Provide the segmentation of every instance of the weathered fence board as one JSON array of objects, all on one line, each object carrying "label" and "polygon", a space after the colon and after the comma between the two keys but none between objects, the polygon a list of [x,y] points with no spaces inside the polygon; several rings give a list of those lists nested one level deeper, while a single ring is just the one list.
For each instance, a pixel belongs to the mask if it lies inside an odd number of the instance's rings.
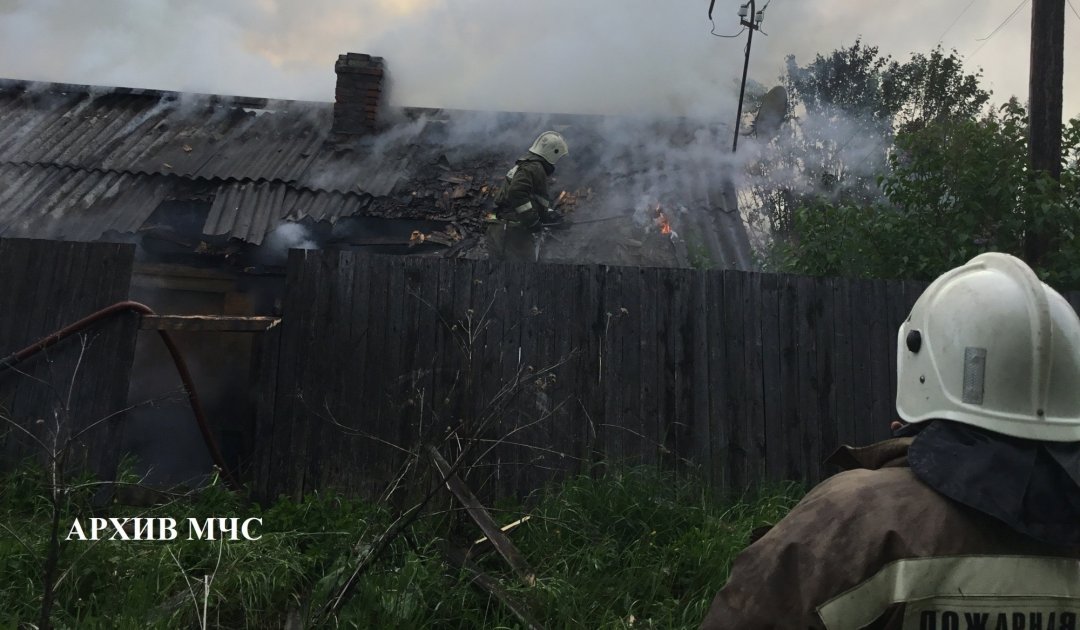
[{"label": "weathered fence board", "polygon": [[603,471],[597,464],[627,461],[695,471],[719,489],[739,492],[763,479],[816,481],[829,473],[820,462],[840,443],[865,443],[887,436],[895,395],[895,332],[925,283],[816,278],[739,272],[516,264],[455,260],[373,257],[353,252],[292,252],[278,353],[262,370],[272,370],[276,405],[260,404],[260,422],[271,444],[257,487],[269,494],[298,494],[329,486],[367,495],[387,489],[409,451],[449,436],[448,460],[465,450],[475,465],[463,473],[482,496],[522,495],[569,473]]},{"label": "weathered fence board", "polygon": [[[73,444],[68,465],[111,479],[119,457],[118,446],[138,323],[136,315],[122,314],[101,322],[82,334],[70,337],[0,374],[0,408],[6,420],[0,424],[0,467],[6,468],[30,456],[46,456],[41,447],[22,432],[23,428],[39,439],[52,436],[59,428],[60,444],[69,437],[82,434]],[[0,314],[0,355],[6,356],[102,308],[128,298],[135,249],[129,245],[0,239]]]}]

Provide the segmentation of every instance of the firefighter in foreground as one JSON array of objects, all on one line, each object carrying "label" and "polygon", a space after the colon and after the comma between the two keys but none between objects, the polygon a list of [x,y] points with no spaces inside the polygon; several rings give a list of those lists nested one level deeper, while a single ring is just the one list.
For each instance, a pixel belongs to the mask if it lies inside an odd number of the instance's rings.
[{"label": "firefighter in foreground", "polygon": [[556,163],[568,153],[568,147],[562,135],[554,131],[546,131],[537,138],[527,153],[519,159],[506,175],[506,180],[496,196],[496,216],[498,220],[488,227],[487,242],[489,254],[496,258],[520,261],[536,259],[536,234],[546,225],[558,224],[562,218],[552,207],[547,188],[547,178],[553,174]]},{"label": "firefighter in foreground", "polygon": [[860,448],[843,447],[829,459],[847,470],[818,485],[782,520],[735,559],[728,582],[715,598],[702,627],[750,630],[773,628],[945,630],[967,628],[1022,630],[1080,630],[1080,321],[1068,303],[1018,258],[989,252],[939,277],[920,297],[898,333],[897,411],[904,422],[894,425],[895,439]]}]

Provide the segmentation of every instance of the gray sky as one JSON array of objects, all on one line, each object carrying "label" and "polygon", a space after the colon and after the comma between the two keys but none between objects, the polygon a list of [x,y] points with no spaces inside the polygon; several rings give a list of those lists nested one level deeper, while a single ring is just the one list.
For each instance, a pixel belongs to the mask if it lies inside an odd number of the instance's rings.
[{"label": "gray sky", "polygon": [[[0,0],[0,77],[330,101],[333,97],[333,61],[344,51],[384,55],[393,77],[392,100],[405,105],[536,111],[725,113],[733,109],[745,40],[712,37],[706,15],[709,0],[547,0],[538,3],[495,0]],[[1011,14],[1021,0],[936,0],[775,0],[768,6],[764,28],[769,37],[755,35],[750,77],[768,86],[776,81],[787,53],[804,62],[860,38],[898,57],[930,50],[944,33],[943,45],[963,53],[971,70],[980,66],[995,103],[1027,92],[1030,2],[988,41],[979,43]],[[1080,18],[1066,5],[1065,117],[1080,115]],[[739,0],[715,0],[716,32],[736,33]]]}]

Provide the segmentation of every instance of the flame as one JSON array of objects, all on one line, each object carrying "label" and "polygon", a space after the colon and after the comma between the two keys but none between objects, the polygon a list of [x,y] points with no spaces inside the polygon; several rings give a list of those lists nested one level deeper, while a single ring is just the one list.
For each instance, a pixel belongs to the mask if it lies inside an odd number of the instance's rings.
[{"label": "flame", "polygon": [[656,214],[655,222],[659,229],[661,234],[668,235],[672,234],[672,228],[669,220],[667,216],[663,211],[662,206],[658,203],[654,210]]}]

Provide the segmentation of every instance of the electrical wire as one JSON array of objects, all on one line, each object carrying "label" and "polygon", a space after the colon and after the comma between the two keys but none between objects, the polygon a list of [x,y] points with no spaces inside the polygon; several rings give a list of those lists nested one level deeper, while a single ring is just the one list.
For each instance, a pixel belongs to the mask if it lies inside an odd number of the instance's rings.
[{"label": "electrical wire", "polygon": [[716,26],[714,21],[710,17],[710,21],[712,24],[712,29],[710,34],[717,37],[726,38],[736,38],[742,35],[746,30],[745,26],[738,33],[731,35],[727,35],[716,33]]},{"label": "electrical wire", "polygon": [[970,8],[974,4],[976,0],[971,0],[960,13],[954,19],[946,28],[941,34],[937,40],[937,43],[941,43],[946,35],[956,24]]},{"label": "electrical wire", "polygon": [[1022,0],[1019,4],[1007,18],[993,30],[990,34],[983,38],[976,38],[976,41],[982,42],[969,56],[969,58],[975,56],[992,38],[996,34],[1015,18],[1019,14],[1020,10],[1031,0]]},{"label": "electrical wire", "polygon": [[1074,5],[1073,6],[1072,0],[1067,0],[1067,2],[1070,8],[1079,21],[1080,19],[1080,12],[1078,12]]},{"label": "electrical wire", "polygon": [[1030,0],[1022,0],[1020,3],[1006,19],[993,30],[990,34],[983,38],[976,38],[976,41],[987,41],[990,39],[1010,22],[1012,21],[1019,12]]},{"label": "electrical wire", "polygon": [[[738,33],[731,35],[725,35],[716,32],[716,26],[712,16],[715,0],[713,0],[710,4],[708,16],[712,27],[710,34],[717,37],[726,38],[737,38],[747,31],[745,25]],[[771,3],[771,0],[767,0],[764,6],[761,7],[758,11],[759,13],[763,13]],[[761,34],[767,36],[768,34],[761,30],[759,25],[757,29]],[[755,16],[751,15],[749,17],[752,22]]]}]

